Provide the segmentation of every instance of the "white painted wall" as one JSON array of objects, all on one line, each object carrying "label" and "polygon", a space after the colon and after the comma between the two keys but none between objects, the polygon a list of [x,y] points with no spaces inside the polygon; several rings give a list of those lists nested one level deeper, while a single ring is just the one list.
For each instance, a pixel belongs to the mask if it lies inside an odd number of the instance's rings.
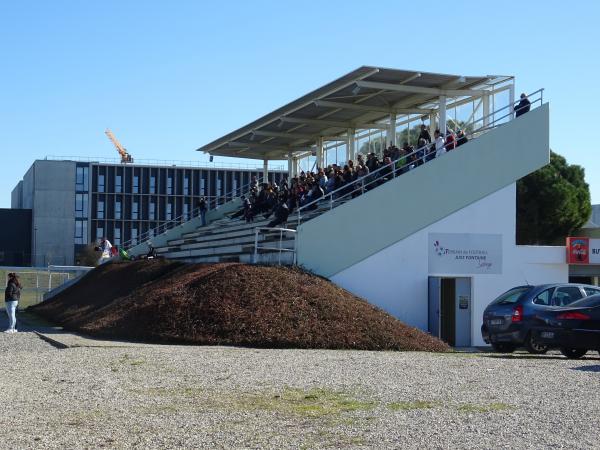
[{"label": "white painted wall", "polygon": [[[524,247],[515,245],[515,224],[516,184],[514,183],[420,230],[408,237],[332,276],[333,282],[378,306],[405,322],[427,331],[428,321],[428,275],[461,276],[467,275],[450,273],[428,274],[428,233],[462,233],[501,234],[503,252],[502,275],[472,275],[472,345],[485,345],[480,334],[483,310],[498,295],[516,285],[568,282],[568,272],[564,247]],[[368,239],[368,235],[361,238]]]}]

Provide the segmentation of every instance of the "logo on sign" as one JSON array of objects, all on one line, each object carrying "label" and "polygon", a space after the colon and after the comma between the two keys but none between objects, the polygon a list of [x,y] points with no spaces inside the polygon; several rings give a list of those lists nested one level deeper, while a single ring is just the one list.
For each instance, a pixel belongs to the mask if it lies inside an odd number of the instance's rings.
[{"label": "logo on sign", "polygon": [[585,263],[589,262],[589,240],[585,238],[571,238],[569,242],[569,256],[570,254],[569,262],[574,263]]}]

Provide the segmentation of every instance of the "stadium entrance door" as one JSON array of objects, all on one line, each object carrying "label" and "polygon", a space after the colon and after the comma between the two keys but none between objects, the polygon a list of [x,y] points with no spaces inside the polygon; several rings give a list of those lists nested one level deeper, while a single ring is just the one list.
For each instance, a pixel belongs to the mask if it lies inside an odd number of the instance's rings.
[{"label": "stadium entrance door", "polygon": [[428,315],[429,333],[443,340],[452,346],[461,347],[471,346],[471,317],[472,309],[471,278],[461,277],[442,277],[430,276],[429,281],[429,302]]}]

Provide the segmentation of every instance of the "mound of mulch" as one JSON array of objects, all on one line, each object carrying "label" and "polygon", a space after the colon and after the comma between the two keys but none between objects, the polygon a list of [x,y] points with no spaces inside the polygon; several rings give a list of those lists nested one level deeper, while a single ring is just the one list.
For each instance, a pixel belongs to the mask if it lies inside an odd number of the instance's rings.
[{"label": "mound of mulch", "polygon": [[184,264],[165,261],[140,261],[131,263],[107,264],[94,270],[78,283],[52,299],[34,307],[33,311],[68,328],[98,336],[156,342],[170,342],[279,348],[305,348],[448,351],[449,347],[441,341],[413,327],[408,326],[376,307],[322,278],[295,268],[233,264]]}]

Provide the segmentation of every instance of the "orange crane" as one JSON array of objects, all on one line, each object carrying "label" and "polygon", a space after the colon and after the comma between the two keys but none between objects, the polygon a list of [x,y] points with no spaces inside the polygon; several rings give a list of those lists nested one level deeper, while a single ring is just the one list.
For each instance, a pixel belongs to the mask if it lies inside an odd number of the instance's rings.
[{"label": "orange crane", "polygon": [[121,157],[121,163],[125,164],[134,162],[131,156],[121,144],[110,130],[111,129],[106,129],[105,133],[111,141],[116,148],[119,153]]}]

